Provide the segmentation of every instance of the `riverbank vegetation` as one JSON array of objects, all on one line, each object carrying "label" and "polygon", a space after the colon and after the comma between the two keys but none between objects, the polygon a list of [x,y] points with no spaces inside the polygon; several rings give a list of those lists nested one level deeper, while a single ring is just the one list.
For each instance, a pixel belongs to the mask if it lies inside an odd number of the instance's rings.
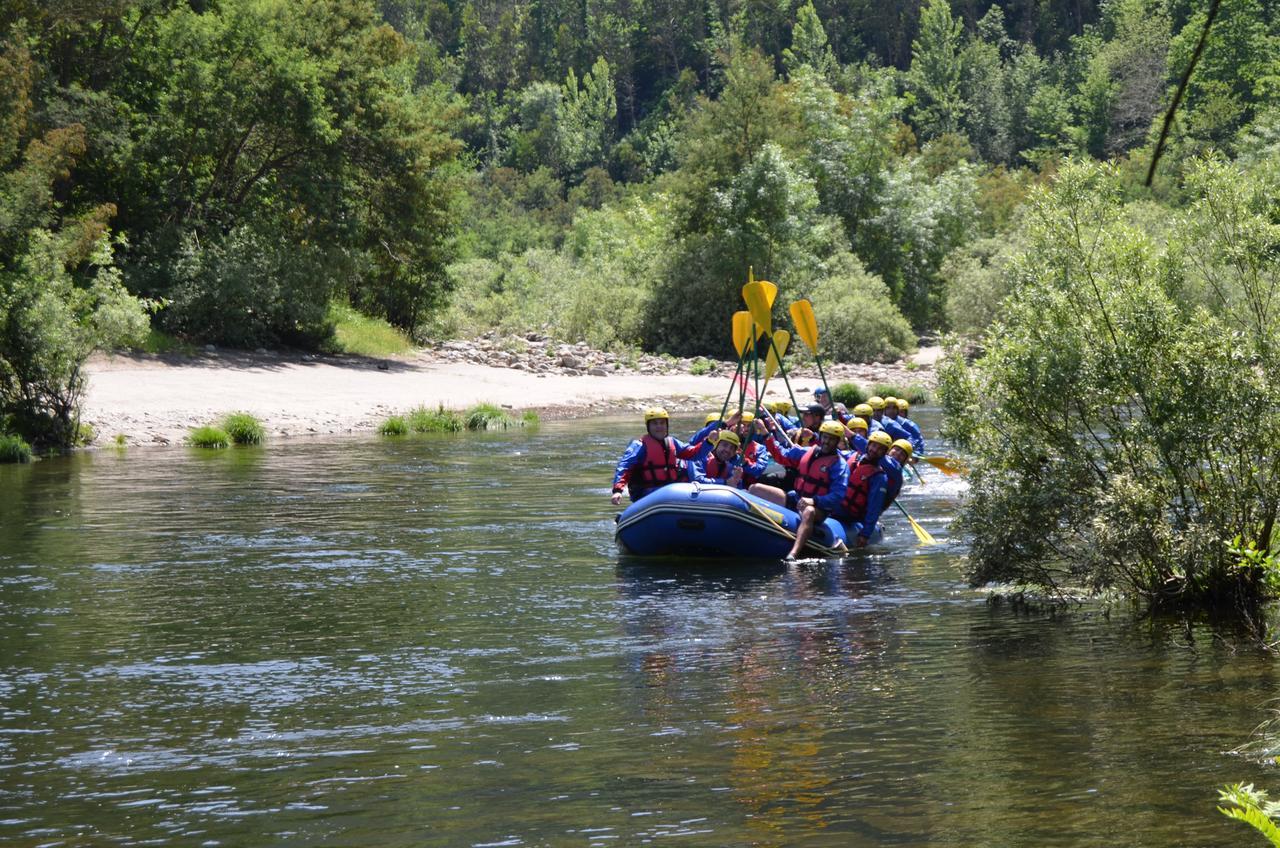
[{"label": "riverbank vegetation", "polygon": [[1280,589],[1280,449],[1280,336],[1276,321],[1280,300],[1280,229],[1276,225],[1280,158],[1268,154],[1248,161],[1208,157],[1188,166],[1180,191],[1185,201],[1177,215],[1156,214],[1146,201],[1128,199],[1120,166],[1085,163],[1066,165],[1050,185],[1033,191],[1005,265],[1009,289],[981,356],[971,366],[954,356],[942,370],[948,435],[973,453],[971,487],[960,522],[972,534],[971,575],[976,582],[1012,581],[1052,588],[1067,584],[1116,585],[1159,606],[1203,605],[1237,609],[1247,615]]},{"label": "riverbank vegetation", "polygon": [[829,359],[894,360],[927,331],[952,329],[979,336],[1008,312],[1004,300],[1020,278],[1013,267],[1032,232],[1030,199],[1075,159],[1112,160],[1114,189],[1131,202],[1129,223],[1159,244],[1163,222],[1196,201],[1187,177],[1208,150],[1246,169],[1274,156],[1280,18],[1261,0],[1223,0],[1151,188],[1142,185],[1164,110],[1204,28],[1205,9],[1183,0],[966,4],[916,0],[888,11],[845,0],[749,6],[673,0],[647,5],[533,0],[127,0],[110,3],[10,3],[0,18],[0,411],[6,426],[42,446],[74,442],[83,357],[93,348],[142,343],[149,325],[181,343],[356,350],[384,356],[386,337],[367,348],[343,334],[363,314],[417,343],[486,331],[543,333],[600,347],[722,357],[729,354],[729,320],[748,269],[781,285],[780,310],[796,297],[812,298]]}]

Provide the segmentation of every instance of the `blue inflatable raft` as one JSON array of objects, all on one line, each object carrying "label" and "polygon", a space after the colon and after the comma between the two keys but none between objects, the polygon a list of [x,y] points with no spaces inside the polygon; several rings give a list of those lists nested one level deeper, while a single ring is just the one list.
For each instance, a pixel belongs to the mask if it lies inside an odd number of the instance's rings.
[{"label": "blue inflatable raft", "polygon": [[[798,513],[728,486],[678,483],[662,487],[632,504],[617,519],[616,540],[624,552],[644,556],[676,555],[780,559],[790,551],[799,521]],[[834,547],[837,540],[845,542],[845,530],[839,522],[829,518],[815,532],[804,552],[812,556],[838,556],[842,553]],[[879,542],[881,531],[878,527],[872,542]]]}]

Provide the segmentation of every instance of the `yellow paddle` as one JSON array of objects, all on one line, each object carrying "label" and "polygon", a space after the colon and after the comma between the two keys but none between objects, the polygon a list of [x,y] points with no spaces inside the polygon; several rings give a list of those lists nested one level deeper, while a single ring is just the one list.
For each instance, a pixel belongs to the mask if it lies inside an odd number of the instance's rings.
[{"label": "yellow paddle", "polygon": [[742,371],[748,346],[752,343],[752,321],[751,314],[746,311],[739,311],[734,313],[732,320],[732,337],[734,348],[738,355],[738,363],[731,387],[722,408],[721,420],[723,420],[739,376]]},{"label": "yellow paddle", "polygon": [[789,310],[797,333],[814,355],[824,387],[830,397],[830,390],[826,380],[818,350],[818,327],[811,303],[806,298],[792,303]]},{"label": "yellow paddle", "polygon": [[935,538],[913,518],[899,502],[895,500],[894,505],[898,507],[907,518],[920,543],[926,545],[935,545],[939,544]]},{"label": "yellow paddle", "polygon": [[934,456],[925,456],[920,458],[937,468],[948,476],[965,475],[969,474],[969,467],[967,463],[963,461],[952,457]]}]

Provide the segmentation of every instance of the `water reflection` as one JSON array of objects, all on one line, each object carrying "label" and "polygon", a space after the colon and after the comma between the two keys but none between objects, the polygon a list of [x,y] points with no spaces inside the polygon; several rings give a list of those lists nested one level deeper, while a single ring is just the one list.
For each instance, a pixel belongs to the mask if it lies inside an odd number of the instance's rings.
[{"label": "water reflection", "polygon": [[1271,781],[1270,771],[1225,753],[1245,741],[1276,687],[1271,658],[1175,628],[1080,609],[1058,616],[985,604],[959,581],[960,544],[945,531],[959,489],[938,475],[905,494],[910,510],[946,545],[921,550],[905,522],[892,525],[881,551],[841,563],[711,565],[617,557],[607,499],[607,475],[634,421],[550,424],[537,431],[397,440],[358,439],[282,443],[251,451],[127,451],[59,459],[0,472],[0,842],[405,844],[630,844],[682,835],[695,844],[830,845],[1237,844],[1242,834],[1212,812],[1213,788],[1229,780]]}]

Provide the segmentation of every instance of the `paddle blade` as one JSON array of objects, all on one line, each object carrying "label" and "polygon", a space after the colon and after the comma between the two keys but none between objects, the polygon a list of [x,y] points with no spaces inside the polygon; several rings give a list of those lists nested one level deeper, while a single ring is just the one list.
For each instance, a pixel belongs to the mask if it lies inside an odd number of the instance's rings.
[{"label": "paddle blade", "polygon": [[771,282],[762,280],[757,282],[763,287],[767,304],[771,311],[777,297],[778,289],[777,285]]},{"label": "paddle blade", "polygon": [[921,544],[928,545],[935,545],[939,544],[935,538],[912,517],[908,515],[908,519],[911,526]]},{"label": "paddle blade", "polygon": [[932,456],[924,456],[923,459],[931,465],[938,469],[948,476],[964,475],[968,474],[969,470],[968,465],[963,461],[952,457]]},{"label": "paddle blade", "polygon": [[785,330],[780,329],[774,332],[765,363],[765,369],[764,373],[766,382],[780,369],[780,357],[784,355],[790,340],[790,334]]},{"label": "paddle blade", "polygon": [[808,348],[816,355],[818,342],[818,329],[812,306],[808,300],[802,299],[792,303],[789,311],[797,333]]},{"label": "paddle blade", "polygon": [[739,311],[734,314],[732,321],[732,333],[734,347],[740,359],[744,356],[747,349],[753,340],[752,323],[751,314],[747,311]]},{"label": "paddle blade", "polygon": [[746,303],[752,319],[763,334],[771,334],[771,307],[765,282],[750,282],[742,288],[742,295]]}]

